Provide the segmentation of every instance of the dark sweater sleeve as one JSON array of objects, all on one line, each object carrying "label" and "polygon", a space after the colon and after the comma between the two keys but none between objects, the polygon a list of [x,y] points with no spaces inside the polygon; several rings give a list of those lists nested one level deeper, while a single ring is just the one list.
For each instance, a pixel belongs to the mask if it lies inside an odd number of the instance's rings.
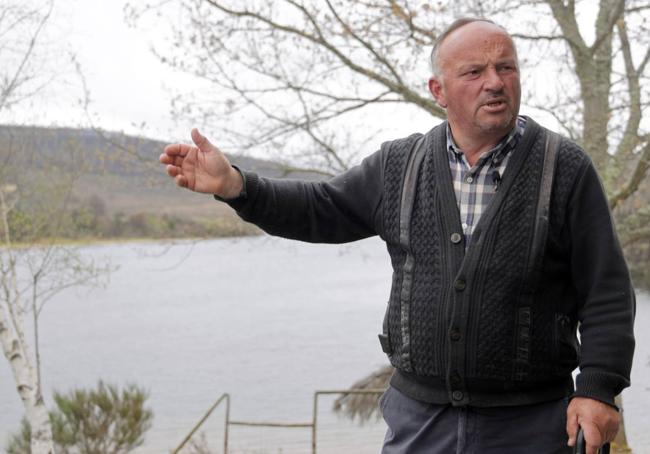
[{"label": "dark sweater sleeve", "polygon": [[614,397],[630,384],[630,375],[634,346],[633,324],[635,313],[635,298],[629,274],[615,230],[603,187],[591,162],[588,160],[576,183],[569,207],[568,217],[571,242],[571,267],[574,284],[582,303],[578,311],[580,326],[581,348],[580,372],[576,381],[576,396],[590,397],[615,406]]},{"label": "dark sweater sleeve", "polygon": [[340,243],[358,240],[378,233],[378,212],[380,208],[383,188],[383,163],[386,145],[381,150],[363,160],[361,164],[327,181],[313,182],[294,180],[279,180],[260,177],[253,172],[243,172],[245,183],[245,196],[228,202],[237,212],[241,218],[258,226],[271,235],[310,242],[333,243]]}]

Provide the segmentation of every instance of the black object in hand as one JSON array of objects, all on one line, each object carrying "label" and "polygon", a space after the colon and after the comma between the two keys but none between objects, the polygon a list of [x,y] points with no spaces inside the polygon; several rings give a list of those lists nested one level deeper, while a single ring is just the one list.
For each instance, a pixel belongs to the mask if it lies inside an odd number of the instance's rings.
[{"label": "black object in hand", "polygon": [[[579,427],[577,438],[574,446],[573,453],[576,454],[586,454],[586,442],[584,437],[584,433],[581,427]],[[600,454],[610,454],[610,443],[605,443],[598,452]]]}]

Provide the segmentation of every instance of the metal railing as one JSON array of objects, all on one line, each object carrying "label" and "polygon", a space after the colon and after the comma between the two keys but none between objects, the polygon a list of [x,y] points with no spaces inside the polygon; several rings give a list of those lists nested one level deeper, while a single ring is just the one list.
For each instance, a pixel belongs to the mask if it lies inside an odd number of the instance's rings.
[{"label": "metal railing", "polygon": [[230,422],[229,420],[230,406],[230,395],[224,392],[216,401],[186,436],[183,440],[172,452],[172,454],[178,454],[181,450],[191,439],[203,424],[224,399],[226,402],[226,411],[224,429],[224,454],[227,454],[228,450],[228,434]]},{"label": "metal railing", "polygon": [[179,454],[183,448],[192,438],[219,405],[224,401],[226,402],[224,430],[224,437],[223,454],[228,454],[229,428],[231,426],[265,427],[282,428],[311,428],[311,438],[312,454],[317,454],[317,447],[318,407],[319,397],[324,395],[345,394],[382,394],[386,389],[368,389],[362,390],[346,389],[344,390],[318,390],[314,392],[313,399],[313,408],[312,421],[303,423],[263,422],[230,420],[230,396],[226,393],[222,394],[192,429],[179,445],[172,452],[172,454]]}]

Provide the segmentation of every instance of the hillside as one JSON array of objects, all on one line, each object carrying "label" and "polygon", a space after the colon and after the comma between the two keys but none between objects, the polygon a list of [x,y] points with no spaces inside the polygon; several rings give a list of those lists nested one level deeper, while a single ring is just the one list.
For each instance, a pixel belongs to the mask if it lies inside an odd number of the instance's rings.
[{"label": "hillside", "polygon": [[[75,184],[74,195],[80,200],[94,197],[102,200],[109,214],[157,213],[201,219],[224,216],[232,217],[233,213],[226,205],[215,202],[210,196],[198,195],[177,187],[165,174],[163,166],[158,163],[158,157],[166,143],[161,141],[89,129],[53,128],[0,125],[0,162],[4,168],[20,169],[21,181],[37,181],[53,178],[57,173],[54,169],[67,162],[73,163],[79,176]],[[255,171],[264,176],[278,178],[294,178],[317,179],[318,175],[306,173],[286,173],[279,163],[234,155],[229,157],[232,163],[244,169]],[[16,172],[3,172],[0,176],[12,184]]]}]

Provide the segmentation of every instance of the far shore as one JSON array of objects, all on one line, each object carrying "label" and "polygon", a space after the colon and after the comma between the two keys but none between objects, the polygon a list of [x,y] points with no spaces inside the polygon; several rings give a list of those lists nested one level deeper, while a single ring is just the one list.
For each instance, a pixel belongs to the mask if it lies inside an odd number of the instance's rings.
[{"label": "far shore", "polygon": [[[43,239],[32,242],[20,242],[12,243],[11,247],[15,249],[26,249],[32,247],[63,246],[83,247],[87,246],[120,244],[141,243],[159,243],[205,241],[220,239],[229,239],[254,237],[263,235],[262,231],[257,233],[204,237],[185,236],[187,237],[162,237],[158,238],[152,237],[129,237],[97,238],[99,237],[74,239],[64,238],[53,238]],[[0,249],[4,249],[7,247],[2,243]]]}]

